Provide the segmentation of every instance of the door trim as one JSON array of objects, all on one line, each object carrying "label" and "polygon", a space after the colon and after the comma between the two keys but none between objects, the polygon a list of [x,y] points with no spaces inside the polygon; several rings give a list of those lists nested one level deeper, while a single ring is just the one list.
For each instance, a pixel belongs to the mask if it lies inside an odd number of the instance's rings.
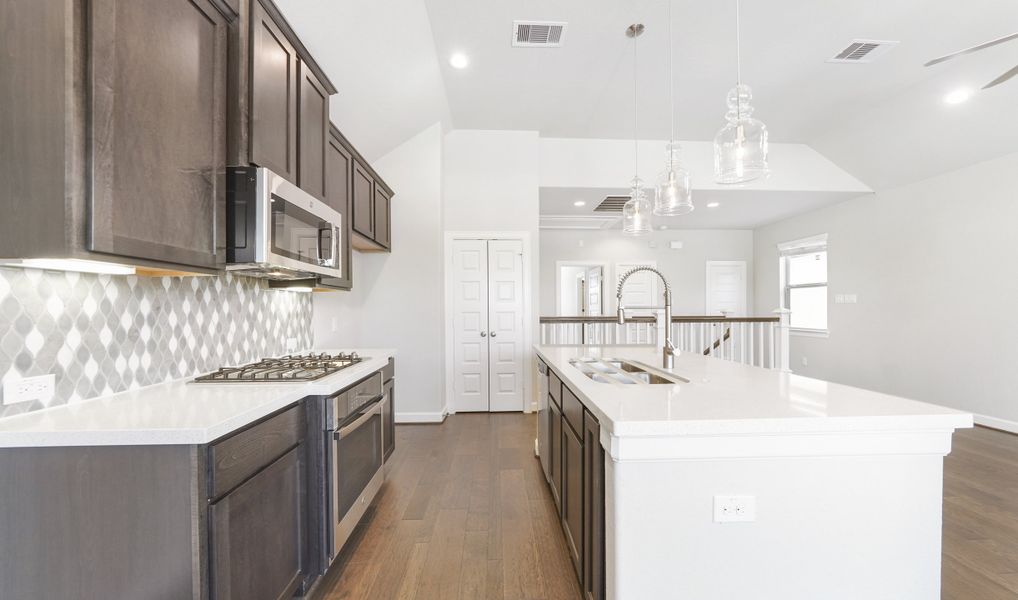
[{"label": "door trim", "polygon": [[523,412],[530,413],[536,411],[536,400],[534,396],[536,369],[528,368],[536,359],[532,348],[535,330],[537,325],[532,315],[532,286],[534,273],[532,263],[531,236],[528,231],[446,231],[444,243],[444,296],[443,300],[445,317],[445,397],[442,415],[455,414],[454,395],[455,369],[453,329],[455,322],[452,299],[454,295],[452,262],[453,258],[453,248],[455,240],[517,240],[522,243],[523,253],[523,297],[524,345]]},{"label": "door trim", "polygon": [[[707,260],[705,263],[704,279],[705,289],[705,297],[704,314],[709,314],[711,301],[710,270],[712,266],[741,266],[743,278],[743,298],[746,308],[747,314],[751,310],[750,293],[750,283],[748,277],[748,261],[742,260]],[[748,315],[731,315],[734,316],[749,316]]]}]

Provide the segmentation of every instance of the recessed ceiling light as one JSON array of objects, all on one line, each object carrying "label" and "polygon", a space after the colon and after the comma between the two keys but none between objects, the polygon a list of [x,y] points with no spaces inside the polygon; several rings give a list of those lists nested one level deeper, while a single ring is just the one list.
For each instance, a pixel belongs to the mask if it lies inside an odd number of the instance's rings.
[{"label": "recessed ceiling light", "polygon": [[706,204],[707,208],[716,208],[720,206],[720,202],[710,202]]},{"label": "recessed ceiling light", "polygon": [[662,225],[658,228],[661,230],[665,230],[668,229],[668,226],[666,225]]},{"label": "recessed ceiling light", "polygon": [[946,104],[959,104],[968,100],[972,95],[971,90],[964,88],[960,88],[945,95],[943,99]]},{"label": "recessed ceiling light", "polygon": [[582,200],[578,200],[574,202],[573,205],[577,207],[581,207],[586,205],[586,202]]},{"label": "recessed ceiling light", "polygon": [[453,68],[460,69],[465,69],[469,64],[469,59],[465,54],[457,52],[457,53],[452,54],[449,60],[450,64]]}]

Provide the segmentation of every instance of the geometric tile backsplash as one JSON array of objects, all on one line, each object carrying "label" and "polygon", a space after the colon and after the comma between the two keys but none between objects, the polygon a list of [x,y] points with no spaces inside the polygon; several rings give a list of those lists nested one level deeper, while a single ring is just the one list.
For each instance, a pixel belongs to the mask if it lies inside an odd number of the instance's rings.
[{"label": "geometric tile backsplash", "polygon": [[[287,352],[287,339],[295,339],[297,350],[312,347],[312,294],[272,290],[261,280],[227,274],[210,277],[157,277],[114,276],[0,267],[0,380],[53,373],[56,380],[56,395],[47,405],[62,404],[207,372],[225,365],[234,365]],[[0,406],[0,418],[44,408],[41,402],[31,402]]]}]

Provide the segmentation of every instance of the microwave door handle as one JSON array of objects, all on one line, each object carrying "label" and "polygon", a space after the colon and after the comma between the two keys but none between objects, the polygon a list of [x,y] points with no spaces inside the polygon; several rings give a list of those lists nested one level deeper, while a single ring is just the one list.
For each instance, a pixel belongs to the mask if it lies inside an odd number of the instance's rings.
[{"label": "microwave door handle", "polygon": [[341,428],[334,433],[334,439],[338,441],[344,438],[363,425],[375,415],[381,413],[382,404],[381,397],[375,401],[374,406],[365,412],[352,423]]},{"label": "microwave door handle", "polygon": [[317,230],[317,242],[316,246],[317,254],[317,261],[320,266],[322,263],[322,237],[324,230],[320,224]]}]

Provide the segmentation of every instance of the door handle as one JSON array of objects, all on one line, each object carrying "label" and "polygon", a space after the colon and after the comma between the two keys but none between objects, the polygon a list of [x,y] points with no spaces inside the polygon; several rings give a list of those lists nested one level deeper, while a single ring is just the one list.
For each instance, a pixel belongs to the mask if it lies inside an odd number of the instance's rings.
[{"label": "door handle", "polygon": [[487,335],[487,333],[482,331],[480,334],[481,337],[486,337]]},{"label": "door handle", "polygon": [[496,337],[496,334],[493,330],[490,334],[491,337]]}]

